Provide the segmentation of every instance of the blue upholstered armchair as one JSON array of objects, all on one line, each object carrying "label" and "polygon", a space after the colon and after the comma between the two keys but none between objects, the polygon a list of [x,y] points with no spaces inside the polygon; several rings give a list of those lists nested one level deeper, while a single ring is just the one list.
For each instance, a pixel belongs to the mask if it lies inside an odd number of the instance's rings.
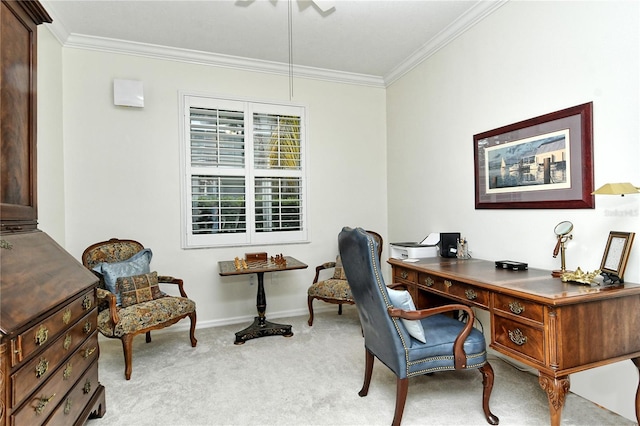
[{"label": "blue upholstered armchair", "polygon": [[[408,390],[408,379],[414,376],[449,370],[479,369],[483,377],[483,393],[482,406],[487,422],[495,426],[500,420],[490,412],[489,401],[494,379],[493,369],[488,362],[483,334],[472,326],[475,319],[472,309],[464,305],[454,304],[416,311],[408,291],[392,290],[385,285],[376,253],[378,248],[375,240],[361,228],[352,229],[345,227],[339,235],[339,249],[345,271],[359,315],[363,330],[366,356],[364,384],[358,395],[367,396],[375,357],[381,361],[397,375],[396,404],[393,425],[400,425]],[[462,310],[468,314],[467,322],[461,322],[442,313]]]}]

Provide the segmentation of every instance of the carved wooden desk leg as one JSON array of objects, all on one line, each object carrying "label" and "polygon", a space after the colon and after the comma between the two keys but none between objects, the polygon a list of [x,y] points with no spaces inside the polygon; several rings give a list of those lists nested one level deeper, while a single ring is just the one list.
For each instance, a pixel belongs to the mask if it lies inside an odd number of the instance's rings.
[{"label": "carved wooden desk leg", "polygon": [[[636,414],[636,418],[640,425],[640,383],[639,381],[638,388],[636,394],[635,410]],[[640,371],[640,358],[633,358],[632,361],[635,364],[639,371]]]},{"label": "carved wooden desk leg", "polygon": [[570,387],[570,383],[569,376],[564,376],[557,378],[552,377],[540,372],[539,375],[539,383],[541,387],[546,393],[548,398],[549,403],[551,426],[559,426],[561,422],[562,409],[564,405],[566,396]]}]

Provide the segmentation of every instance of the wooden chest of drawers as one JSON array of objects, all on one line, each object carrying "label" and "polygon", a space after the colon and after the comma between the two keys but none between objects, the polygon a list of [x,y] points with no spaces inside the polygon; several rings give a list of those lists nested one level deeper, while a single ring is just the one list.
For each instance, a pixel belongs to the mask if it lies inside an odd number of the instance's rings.
[{"label": "wooden chest of drawers", "polygon": [[98,348],[96,291],[97,279],[42,231],[1,235],[0,314],[0,426],[39,425],[66,425],[83,424],[90,415],[101,417],[106,410],[104,388],[98,381]]}]

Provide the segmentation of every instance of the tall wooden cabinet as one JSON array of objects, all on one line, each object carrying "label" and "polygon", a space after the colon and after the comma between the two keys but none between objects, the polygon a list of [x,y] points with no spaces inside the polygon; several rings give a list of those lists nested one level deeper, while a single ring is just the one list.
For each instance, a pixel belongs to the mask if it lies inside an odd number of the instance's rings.
[{"label": "tall wooden cabinet", "polygon": [[97,278],[45,233],[37,229],[36,158],[36,89],[37,25],[52,21],[40,3],[32,0],[14,1],[2,0],[0,7],[0,77],[1,89],[0,112],[0,410],[0,426],[41,425],[81,425],[91,416],[102,417],[106,409],[104,387],[98,382],[98,348],[96,293]]}]

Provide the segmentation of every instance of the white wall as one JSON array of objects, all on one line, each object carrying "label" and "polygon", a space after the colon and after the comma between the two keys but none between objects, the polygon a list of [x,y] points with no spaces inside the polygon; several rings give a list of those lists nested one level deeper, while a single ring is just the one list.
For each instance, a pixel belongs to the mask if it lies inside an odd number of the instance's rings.
[{"label": "white wall", "polygon": [[[639,35],[640,7],[638,2],[533,2],[511,1],[392,85],[387,89],[389,240],[403,241],[419,238],[430,231],[461,232],[468,240],[474,257],[495,260],[503,258],[528,262],[531,267],[557,269],[561,264],[551,256],[555,243],[554,226],[565,219],[574,222],[573,240],[567,246],[567,267],[593,270],[599,267],[609,231],[630,231],[640,234],[640,196],[613,197],[597,196],[595,209],[565,210],[474,210],[473,135],[516,122],[590,101],[594,103],[594,167],[596,188],[607,182],[631,182],[640,186],[639,77]],[[634,397],[639,374],[630,360],[571,376],[572,390],[635,421]],[[624,278],[631,282],[640,282],[640,248],[637,240]]]},{"label": "white wall", "polygon": [[[114,237],[137,239],[154,251],[152,269],[185,279],[188,295],[197,302],[199,326],[247,321],[256,315],[256,285],[251,286],[247,277],[219,277],[218,262],[256,251],[295,256],[310,266],[307,270],[265,275],[268,318],[306,313],[306,291],[313,279],[316,265],[336,258],[337,236],[342,226],[361,226],[377,230],[386,236],[386,137],[384,89],[307,80],[294,80],[294,102],[308,104],[309,132],[310,229],[312,243],[300,245],[181,250],[178,90],[270,100],[289,100],[289,89],[287,77],[63,47],[62,56],[62,92],[64,151],[65,248],[78,259],[87,245]],[[145,106],[141,109],[113,106],[113,78],[138,79],[144,83]],[[318,309],[336,307],[316,302]]]}]

